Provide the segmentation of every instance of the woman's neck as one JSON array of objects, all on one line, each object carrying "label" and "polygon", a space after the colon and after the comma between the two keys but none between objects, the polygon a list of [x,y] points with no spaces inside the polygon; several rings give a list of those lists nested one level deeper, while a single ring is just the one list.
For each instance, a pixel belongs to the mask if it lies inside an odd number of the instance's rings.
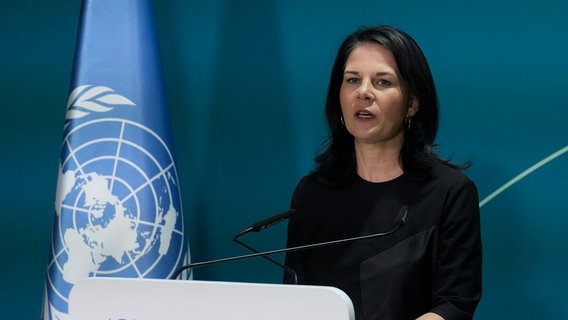
[{"label": "woman's neck", "polygon": [[389,146],[359,143],[355,140],[355,153],[358,175],[363,179],[372,182],[384,182],[392,180],[402,175],[403,171],[402,165],[400,159],[400,146]]}]

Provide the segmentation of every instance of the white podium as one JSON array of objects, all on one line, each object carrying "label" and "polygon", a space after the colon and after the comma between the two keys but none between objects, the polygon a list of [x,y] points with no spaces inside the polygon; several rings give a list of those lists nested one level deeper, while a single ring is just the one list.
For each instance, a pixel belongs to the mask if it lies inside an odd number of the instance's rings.
[{"label": "white podium", "polygon": [[95,277],[82,280],[73,287],[69,299],[69,320],[175,320],[179,319],[216,320],[318,320],[355,320],[352,302],[344,292],[336,288],[319,286],[264,284],[184,280],[173,280],[110,278]]}]

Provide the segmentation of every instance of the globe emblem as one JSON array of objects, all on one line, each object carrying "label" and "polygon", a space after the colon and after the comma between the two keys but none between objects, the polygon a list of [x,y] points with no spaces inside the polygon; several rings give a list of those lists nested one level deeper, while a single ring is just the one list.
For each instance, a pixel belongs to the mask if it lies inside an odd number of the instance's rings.
[{"label": "globe emblem", "polygon": [[89,121],[67,129],[63,142],[55,209],[56,213],[48,276],[48,284],[57,297],[52,307],[64,312],[71,287],[80,279],[93,276],[103,276],[141,278],[164,278],[173,273],[183,260],[183,223],[177,175],[172,155],[168,147],[156,133],[141,124],[125,119],[107,118]]}]

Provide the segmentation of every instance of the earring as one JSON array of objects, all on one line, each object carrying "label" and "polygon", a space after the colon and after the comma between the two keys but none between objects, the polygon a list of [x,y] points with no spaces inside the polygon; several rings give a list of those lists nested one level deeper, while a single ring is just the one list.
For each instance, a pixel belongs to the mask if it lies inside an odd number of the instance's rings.
[{"label": "earring", "polygon": [[409,130],[411,126],[411,118],[409,117],[405,117],[405,124],[406,130]]},{"label": "earring", "polygon": [[345,126],[345,122],[344,121],[343,116],[340,116],[340,121],[343,126]]}]

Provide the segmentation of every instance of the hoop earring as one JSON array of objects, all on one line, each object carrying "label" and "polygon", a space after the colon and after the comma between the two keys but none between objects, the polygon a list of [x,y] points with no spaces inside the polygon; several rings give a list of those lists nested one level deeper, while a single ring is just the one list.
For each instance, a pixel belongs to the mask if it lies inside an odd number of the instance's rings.
[{"label": "hoop earring", "polygon": [[405,117],[405,126],[406,130],[409,130],[411,127],[411,118],[409,117]]}]

